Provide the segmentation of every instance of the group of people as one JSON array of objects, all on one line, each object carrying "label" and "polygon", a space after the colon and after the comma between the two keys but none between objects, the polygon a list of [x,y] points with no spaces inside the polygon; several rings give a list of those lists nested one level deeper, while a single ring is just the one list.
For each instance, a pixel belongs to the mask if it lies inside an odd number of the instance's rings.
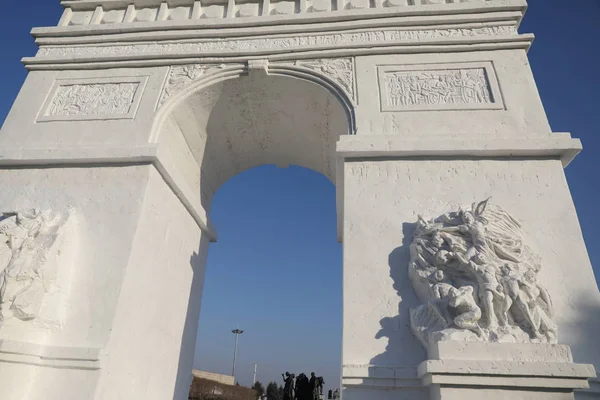
[{"label": "group of people", "polygon": [[287,372],[282,375],[284,382],[284,387],[283,400],[320,400],[323,393],[323,388],[324,382],[323,377],[317,377],[314,372],[311,372],[310,380],[304,373],[299,374],[297,378],[294,374]]}]

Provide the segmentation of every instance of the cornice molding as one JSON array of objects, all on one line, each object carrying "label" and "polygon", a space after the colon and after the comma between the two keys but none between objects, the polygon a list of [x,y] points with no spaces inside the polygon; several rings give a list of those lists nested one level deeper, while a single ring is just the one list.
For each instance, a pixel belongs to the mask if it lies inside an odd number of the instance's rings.
[{"label": "cornice molding", "polygon": [[89,27],[124,27],[147,26],[176,27],[181,24],[191,23],[201,26],[231,26],[277,24],[318,21],[329,22],[336,20],[350,20],[399,16],[438,15],[482,13],[501,11],[517,11],[523,16],[527,7],[526,0],[477,0],[448,2],[439,0],[337,0],[333,2],[316,0],[251,0],[238,3],[234,0],[213,0],[208,4],[198,0],[73,0],[61,2],[66,10],[58,25],[73,30]]},{"label": "cornice molding", "polygon": [[36,56],[22,59],[28,69],[81,68],[94,68],[124,66],[130,67],[200,63],[245,62],[251,59],[264,58],[274,61],[355,56],[360,55],[474,51],[481,50],[519,49],[528,50],[533,40],[533,35],[519,35],[513,25],[487,25],[476,27],[463,26],[423,29],[380,28],[304,34],[248,36],[216,40],[158,41],[130,43],[100,43],[93,45],[42,46]]}]

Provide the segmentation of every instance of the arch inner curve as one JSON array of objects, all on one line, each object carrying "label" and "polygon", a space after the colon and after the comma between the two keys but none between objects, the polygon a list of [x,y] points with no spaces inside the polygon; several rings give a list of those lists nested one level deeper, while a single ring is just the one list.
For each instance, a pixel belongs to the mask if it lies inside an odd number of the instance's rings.
[{"label": "arch inner curve", "polygon": [[336,96],[318,84],[294,77],[262,74],[253,74],[219,82],[198,90],[177,103],[165,118],[163,124],[159,129],[161,143],[167,143],[171,154],[184,154],[198,166],[180,171],[190,186],[199,191],[202,205],[208,213],[215,192],[231,177],[253,167],[266,164],[275,164],[279,166],[298,165],[321,173],[335,183],[336,171],[335,149],[338,138],[350,132],[350,122],[346,111]]}]

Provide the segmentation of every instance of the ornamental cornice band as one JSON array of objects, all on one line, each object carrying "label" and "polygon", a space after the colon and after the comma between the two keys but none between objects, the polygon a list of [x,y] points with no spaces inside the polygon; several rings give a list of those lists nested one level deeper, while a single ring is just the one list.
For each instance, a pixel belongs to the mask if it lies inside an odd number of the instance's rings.
[{"label": "ornamental cornice band", "polygon": [[405,42],[409,43],[413,42],[448,39],[460,39],[496,36],[508,36],[517,34],[516,26],[502,25],[475,28],[450,28],[417,30],[395,29],[381,29],[365,31],[343,32],[287,36],[207,40],[191,42],[176,42],[146,43],[123,45],[65,46],[52,46],[42,47],[38,52],[36,57],[61,58],[75,59],[79,58],[176,54],[192,54],[196,56],[219,55],[237,55],[241,53],[265,53],[302,48],[318,47],[323,48],[334,48],[376,44],[381,45]]},{"label": "ornamental cornice band", "polygon": [[[322,16],[343,15],[351,12],[355,15],[364,10],[376,10],[383,11],[421,8],[425,10],[435,9],[470,8],[481,7],[488,4],[498,3],[506,6],[506,2],[501,3],[494,0],[473,0],[451,3],[441,0],[392,0],[381,2],[371,2],[367,0],[339,0],[335,6],[330,0],[309,0],[304,3],[299,0],[251,0],[243,2],[211,2],[207,3],[196,0],[179,0],[173,4],[159,0],[145,0],[141,5],[136,1],[122,1],[105,0],[99,2],[78,4],[70,1],[58,26],[69,27],[96,25],[133,25],[167,21],[180,22],[184,21],[229,20],[242,20],[250,18],[271,19],[275,16],[300,16],[315,15]],[[513,4],[508,4],[512,9],[516,8]]]}]

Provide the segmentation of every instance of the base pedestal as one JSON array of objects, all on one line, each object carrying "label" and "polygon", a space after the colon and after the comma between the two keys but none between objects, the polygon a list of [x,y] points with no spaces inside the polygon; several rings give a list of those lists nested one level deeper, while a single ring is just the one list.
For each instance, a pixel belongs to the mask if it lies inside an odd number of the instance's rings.
[{"label": "base pedestal", "polygon": [[483,398],[493,400],[508,399],[513,400],[528,399],[561,400],[574,399],[574,389],[589,388],[588,379],[597,376],[592,365],[573,363],[570,347],[562,345],[535,344],[453,342],[449,341],[430,345],[428,351],[429,359],[421,364],[418,369],[418,375],[424,385],[430,387],[431,400],[466,400]]}]

